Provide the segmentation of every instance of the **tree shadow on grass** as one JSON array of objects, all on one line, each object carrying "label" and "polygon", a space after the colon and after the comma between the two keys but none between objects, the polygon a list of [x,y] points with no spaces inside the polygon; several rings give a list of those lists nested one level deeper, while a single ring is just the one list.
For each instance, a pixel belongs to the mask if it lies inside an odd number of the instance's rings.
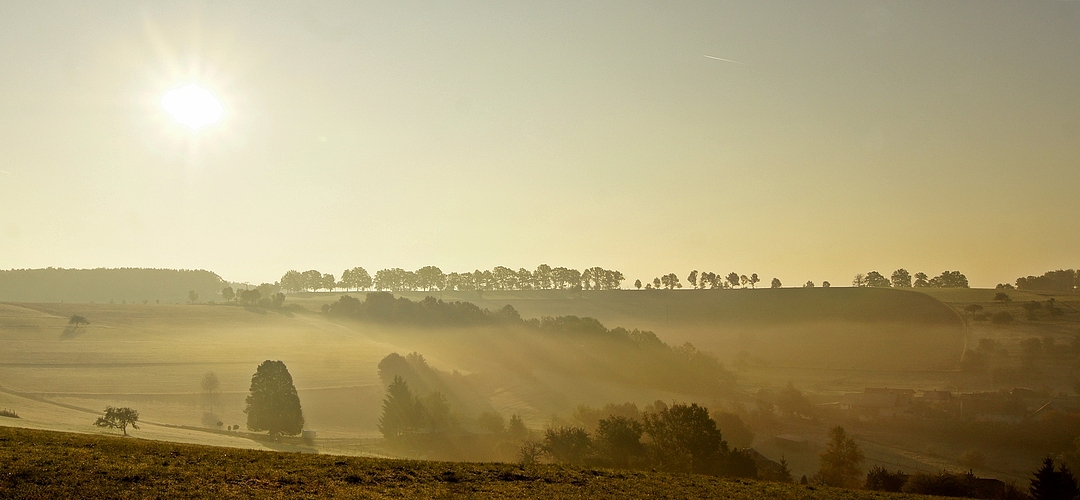
[{"label": "tree shadow on grass", "polygon": [[60,336],[61,339],[73,339],[84,334],[87,330],[86,328],[82,328],[66,326]]}]

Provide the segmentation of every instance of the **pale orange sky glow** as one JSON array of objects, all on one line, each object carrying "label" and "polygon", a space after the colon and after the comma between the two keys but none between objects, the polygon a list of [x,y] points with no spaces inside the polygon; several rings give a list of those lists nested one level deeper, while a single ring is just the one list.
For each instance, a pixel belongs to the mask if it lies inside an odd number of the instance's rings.
[{"label": "pale orange sky glow", "polygon": [[[1080,1],[1027,2],[560,2],[101,2],[2,2],[0,10],[0,268],[69,267],[204,268],[236,281],[273,281],[289,270],[440,266],[445,272],[494,267],[597,266],[622,270],[630,281],[694,269],[778,277],[788,286],[825,279],[844,286],[859,272],[960,270],[978,287],[1080,264],[1080,91]],[[221,103],[220,119],[195,127],[179,122],[162,106],[166,92],[195,84]]]}]

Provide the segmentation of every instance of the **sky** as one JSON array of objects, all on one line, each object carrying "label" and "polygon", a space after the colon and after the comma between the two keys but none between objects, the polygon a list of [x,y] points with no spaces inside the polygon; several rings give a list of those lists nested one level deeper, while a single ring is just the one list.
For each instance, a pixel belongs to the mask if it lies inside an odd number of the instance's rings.
[{"label": "sky", "polygon": [[[793,286],[809,280],[848,284],[855,273],[960,270],[978,287],[1080,263],[1080,1],[838,1],[386,2],[340,1],[88,2],[0,1],[0,269],[52,267],[142,267],[208,269],[231,281],[275,282],[285,271],[441,267],[445,272],[540,265],[620,269],[630,281],[689,270],[752,273]],[[178,123],[160,105],[167,91],[192,84],[205,88],[222,103],[222,120],[196,130]]]}]

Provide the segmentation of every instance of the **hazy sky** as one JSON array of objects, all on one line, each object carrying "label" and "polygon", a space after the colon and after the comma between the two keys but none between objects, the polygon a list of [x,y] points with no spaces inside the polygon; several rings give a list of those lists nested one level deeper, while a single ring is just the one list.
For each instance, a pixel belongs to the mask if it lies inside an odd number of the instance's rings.
[{"label": "hazy sky", "polygon": [[[60,2],[0,1],[0,268],[63,267],[208,268],[233,281],[274,281],[288,269],[415,268],[433,263],[448,271],[538,265],[616,268],[632,279],[698,269],[778,277],[787,285],[826,279],[844,285],[858,272],[962,270],[975,285],[985,286],[1080,263],[1080,1],[628,2],[254,2]],[[172,120],[158,104],[165,91],[194,82],[213,92],[225,107],[222,121],[194,132]]]}]

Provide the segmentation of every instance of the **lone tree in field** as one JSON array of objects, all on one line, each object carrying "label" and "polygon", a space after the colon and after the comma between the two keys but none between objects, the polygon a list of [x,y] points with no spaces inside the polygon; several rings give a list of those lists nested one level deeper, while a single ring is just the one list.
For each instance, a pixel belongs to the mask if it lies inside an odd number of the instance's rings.
[{"label": "lone tree in field", "polygon": [[78,315],[72,315],[69,319],[68,325],[73,325],[77,329],[81,325],[89,325],[90,323],[85,317]]},{"label": "lone tree in field", "polygon": [[217,392],[220,386],[220,380],[214,372],[207,372],[204,376],[201,383],[201,387],[203,391],[205,400],[209,405],[210,412],[213,413],[213,406],[216,401],[218,395]]},{"label": "lone tree in field", "polygon": [[829,486],[849,488],[857,488],[862,482],[862,473],[861,466],[865,458],[863,453],[852,438],[848,437],[843,427],[837,426],[830,431],[830,439],[825,451],[820,454],[820,475],[823,482]]},{"label": "lone tree in field", "polygon": [[782,286],[782,282],[777,278],[773,278],[771,282],[771,288],[781,288]]},{"label": "lone tree in field", "polygon": [[138,411],[125,407],[117,408],[109,406],[104,409],[105,414],[97,419],[94,424],[96,426],[106,428],[120,429],[126,437],[127,435],[126,429],[129,425],[134,429],[139,429],[137,422],[139,418]]},{"label": "lone tree in field", "polygon": [[255,432],[268,431],[271,437],[276,437],[280,434],[291,435],[300,434],[304,425],[304,421],[299,398],[289,371],[282,361],[265,360],[257,369],[251,380],[250,394],[246,397],[247,428]]},{"label": "lone tree in field", "polygon": [[189,303],[192,304],[197,303],[199,298],[199,294],[195,291],[191,289],[188,294]]}]

